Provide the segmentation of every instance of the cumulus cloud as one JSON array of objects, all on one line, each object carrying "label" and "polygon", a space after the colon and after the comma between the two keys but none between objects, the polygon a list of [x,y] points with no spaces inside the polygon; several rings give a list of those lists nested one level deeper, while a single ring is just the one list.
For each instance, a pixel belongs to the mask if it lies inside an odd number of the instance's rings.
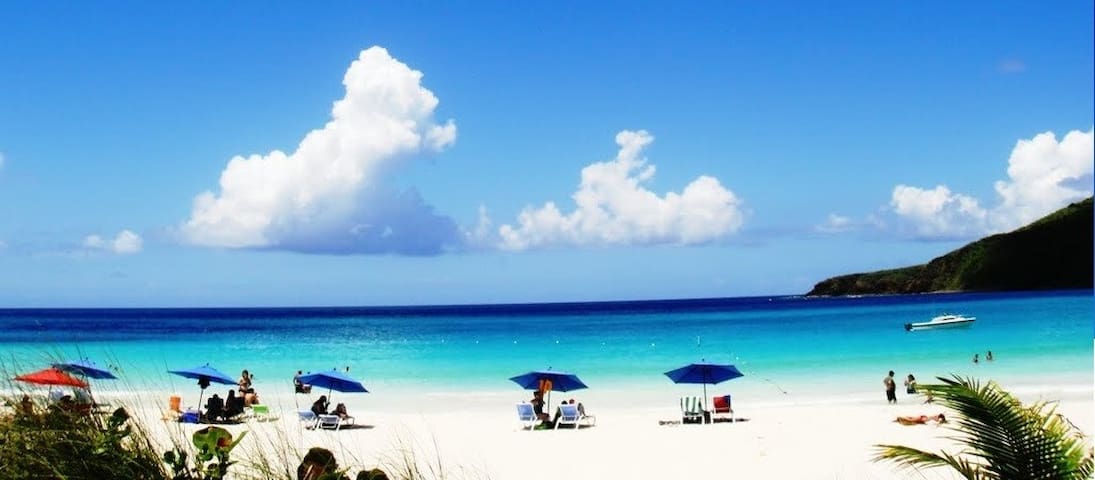
[{"label": "cumulus cloud", "polygon": [[943,185],[928,189],[898,184],[893,190],[888,211],[894,222],[888,222],[898,233],[922,239],[963,239],[1012,230],[1029,223],[1070,203],[1093,195],[1093,166],[1095,155],[1093,145],[1093,130],[1085,131],[1071,131],[1059,141],[1053,132],[1041,133],[1030,139],[1021,139],[1015,145],[1008,160],[1007,180],[998,180],[994,186],[999,198],[995,207],[983,207],[977,199],[951,190]]},{"label": "cumulus cloud", "polygon": [[104,251],[122,255],[138,253],[143,249],[143,239],[137,234],[125,228],[117,234],[112,240],[105,239],[97,234],[89,235],[83,240],[83,245],[86,249]]},{"label": "cumulus cloud", "polygon": [[178,229],[184,241],[194,245],[229,248],[279,249],[313,253],[374,253],[435,254],[458,238],[458,229],[451,219],[436,213],[414,190],[401,190],[385,183],[385,179],[400,162],[414,154],[439,151],[455,142],[457,125],[451,120],[441,125],[434,121],[434,111],[439,102],[432,92],[421,85],[422,73],[393,58],[385,49],[375,46],[361,52],[344,74],[345,95],[332,106],[331,119],[323,127],[307,133],[292,153],[279,151],[232,158],[220,175],[219,192],[205,191],[194,197],[191,215]]},{"label": "cumulus cloud", "polygon": [[830,214],[824,223],[815,227],[816,230],[823,233],[836,233],[848,231],[855,227],[854,221],[848,217],[835,214]]},{"label": "cumulus cloud", "polygon": [[[647,131],[625,131],[618,132],[616,139],[619,149],[615,159],[586,166],[581,172],[581,181],[577,191],[570,196],[575,201],[575,210],[565,214],[551,201],[538,208],[527,207],[519,214],[516,225],[505,224],[498,228],[499,246],[504,249],[516,250],[567,245],[621,245],[698,244],[712,241],[737,231],[744,221],[739,198],[713,177],[701,176],[692,181],[680,193],[668,192],[662,197],[644,187],[655,176],[655,166],[647,164],[642,152],[654,139]],[[485,224],[481,214],[480,225]]]}]

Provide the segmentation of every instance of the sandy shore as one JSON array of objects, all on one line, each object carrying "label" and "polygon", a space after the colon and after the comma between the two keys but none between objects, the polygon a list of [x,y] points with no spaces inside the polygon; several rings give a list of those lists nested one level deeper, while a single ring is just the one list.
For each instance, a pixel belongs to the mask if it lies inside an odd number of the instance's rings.
[{"label": "sandy shore", "polygon": [[[334,394],[334,402],[346,402],[359,426],[339,431],[313,431],[301,427],[295,409],[306,407],[316,395],[271,394],[265,401],[279,417],[276,421],[224,426],[232,432],[249,432],[239,451],[243,463],[264,456],[277,456],[290,452],[292,468],[309,447],[320,446],[333,450],[341,464],[355,472],[364,467],[405,465],[404,451],[412,449],[421,469],[444,472],[444,478],[475,479],[731,478],[856,479],[909,478],[890,465],[870,462],[874,444],[894,443],[936,450],[956,450],[947,427],[902,426],[892,421],[898,415],[934,414],[943,411],[939,406],[924,405],[916,397],[903,397],[898,405],[887,405],[875,395],[817,399],[779,398],[774,401],[750,403],[739,399],[734,406],[739,422],[704,425],[660,425],[661,421],[680,419],[675,397],[663,391],[632,392],[594,391],[575,392],[597,418],[596,426],[579,430],[521,431],[513,406],[525,392],[435,392],[413,395]],[[202,425],[163,422],[160,418],[169,392],[147,392],[139,395],[101,394],[116,404],[131,404],[149,427],[156,441],[167,447],[173,438],[184,438]],[[1042,398],[1059,401],[1059,410],[1088,436],[1095,430],[1091,385],[1075,384],[1018,393],[1025,403]],[[947,471],[927,471],[917,478],[956,478]],[[570,395],[557,393],[552,403]],[[183,392],[184,398],[197,397],[195,392]]]}]

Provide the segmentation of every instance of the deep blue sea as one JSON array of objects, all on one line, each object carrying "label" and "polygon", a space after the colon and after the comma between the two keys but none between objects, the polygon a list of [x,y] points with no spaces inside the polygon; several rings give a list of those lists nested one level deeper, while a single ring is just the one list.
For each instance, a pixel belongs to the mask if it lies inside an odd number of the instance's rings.
[{"label": "deep blue sea", "polygon": [[[757,391],[812,390],[837,392],[862,383],[864,390],[876,390],[886,370],[895,369],[899,377],[914,372],[921,378],[951,373],[987,376],[1005,382],[1092,382],[1093,302],[1091,290],[995,294],[944,294],[842,298],[767,297],[691,300],[521,305],[357,308],[225,309],[45,309],[0,310],[0,361],[9,372],[38,369],[57,358],[86,357],[115,369],[128,385],[174,388],[192,382],[167,375],[164,371],[208,363],[234,377],[245,367],[255,375],[257,385],[288,385],[294,372],[348,367],[375,394],[426,388],[447,391],[503,390],[515,388],[506,378],[531,370],[548,368],[578,373],[591,388],[653,388],[670,383],[661,373],[699,359],[737,365],[747,376],[734,382]],[[978,317],[970,328],[906,332],[903,323],[928,320],[946,311]],[[988,349],[997,357],[992,363],[982,361]],[[970,362],[975,353],[983,357],[980,365]]]}]

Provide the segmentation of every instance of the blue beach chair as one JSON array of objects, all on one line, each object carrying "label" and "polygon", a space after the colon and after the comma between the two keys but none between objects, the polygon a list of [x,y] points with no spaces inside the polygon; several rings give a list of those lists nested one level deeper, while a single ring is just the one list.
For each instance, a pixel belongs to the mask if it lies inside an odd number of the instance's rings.
[{"label": "blue beach chair", "polygon": [[298,410],[298,416],[300,421],[305,428],[312,429],[316,428],[318,423],[319,419],[311,410],[305,410],[301,409],[303,410]]},{"label": "blue beach chair", "polygon": [[531,431],[541,422],[536,414],[532,404],[525,402],[516,404],[519,421],[522,422],[522,428]]},{"label": "blue beach chair", "polygon": [[581,417],[576,405],[566,404],[561,404],[559,407],[559,415],[555,423],[554,428],[557,429],[562,425],[568,425],[572,426],[576,429],[578,428]]}]

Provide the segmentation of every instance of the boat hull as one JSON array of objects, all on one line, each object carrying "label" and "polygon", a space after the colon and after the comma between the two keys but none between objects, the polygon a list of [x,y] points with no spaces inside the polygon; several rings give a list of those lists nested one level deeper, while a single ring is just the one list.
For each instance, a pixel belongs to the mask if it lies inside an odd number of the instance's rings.
[{"label": "boat hull", "polygon": [[905,324],[905,330],[910,331],[947,328],[964,327],[971,326],[975,319],[964,319],[962,320],[957,320],[941,322],[929,322],[909,323]]}]

